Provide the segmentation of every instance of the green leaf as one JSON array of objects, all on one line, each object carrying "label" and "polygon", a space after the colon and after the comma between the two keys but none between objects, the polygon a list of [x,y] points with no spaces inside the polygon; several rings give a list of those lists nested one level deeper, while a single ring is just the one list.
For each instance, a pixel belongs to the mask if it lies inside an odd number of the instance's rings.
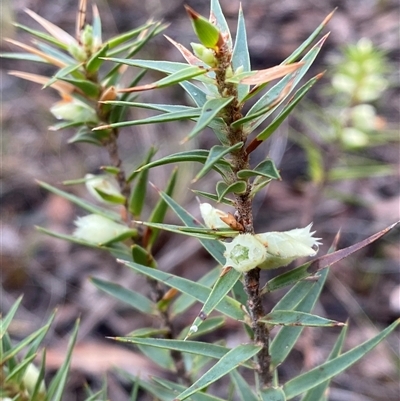
[{"label": "green leaf", "polygon": [[8,328],[11,322],[12,322],[16,312],[22,300],[22,296],[20,296],[14,303],[5,317],[1,317],[0,322],[0,340],[1,340],[7,331]]},{"label": "green leaf", "polygon": [[[159,193],[162,198],[166,201],[171,209],[181,220],[187,227],[199,227],[196,223],[196,219],[170,197],[163,192],[161,190]],[[223,255],[225,248],[223,244],[217,241],[213,240],[209,240],[199,239],[200,242],[207,251],[220,265],[224,265],[225,261],[225,257]]]},{"label": "green leaf", "polygon": [[1,384],[11,381],[18,379],[18,376],[20,376],[19,380],[20,379],[21,379],[27,368],[30,363],[35,359],[36,355],[32,355],[27,357],[25,356],[23,360],[20,362],[18,366],[11,371],[9,373],[5,378],[2,378],[3,383]]},{"label": "green leaf", "polygon": [[99,85],[91,81],[82,79],[75,79],[63,77],[60,78],[60,80],[70,83],[76,87],[82,90],[82,92],[89,97],[95,98],[99,96],[100,90]]},{"label": "green leaf", "polygon": [[285,393],[284,392],[281,387],[270,387],[272,388],[261,389],[259,393],[261,398],[259,399],[262,401],[286,401]]},{"label": "green leaf", "polygon": [[232,381],[236,389],[238,395],[242,401],[259,401],[259,398],[254,393],[252,389],[245,379],[241,376],[237,370],[233,370],[230,374],[231,381]]},{"label": "green leaf", "polygon": [[72,355],[73,349],[77,338],[79,323],[79,318],[76,322],[73,330],[70,337],[65,359],[63,363],[52,380],[48,388],[47,395],[48,399],[54,401],[61,401],[64,391],[65,386],[68,376]]},{"label": "green leaf", "polygon": [[[70,74],[75,75],[74,73],[78,71],[81,68],[82,64],[73,64],[65,66],[58,71],[42,88],[46,88],[50,86],[55,82],[60,79],[65,77]],[[79,78],[84,79],[84,78],[83,74],[77,74],[79,75],[75,78]]]},{"label": "green leaf", "polygon": [[142,32],[151,27],[155,23],[151,22],[143,25],[137,28],[131,30],[122,34],[116,36],[108,40],[106,43],[108,45],[109,49],[112,49],[118,46],[123,43],[128,41],[134,37],[139,35]]},{"label": "green leaf", "polygon": [[241,194],[246,192],[247,188],[247,183],[244,181],[237,181],[229,185],[228,185],[223,181],[219,181],[217,184],[216,188],[217,196],[217,202],[221,202],[225,195],[229,193]]},{"label": "green leaf", "polygon": [[398,319],[384,330],[376,336],[360,345],[335,358],[320,365],[315,368],[288,381],[283,387],[285,393],[288,401],[296,396],[337,375],[349,367],[353,365],[386,338],[400,323],[400,319]]},{"label": "green leaf", "polygon": [[216,20],[215,21],[216,25],[223,34],[227,35],[227,40],[228,48],[231,49],[232,47],[232,42],[230,30],[220,5],[219,0],[211,0],[210,9],[210,21]]},{"label": "green leaf", "polygon": [[99,289],[103,291],[117,299],[122,302],[130,306],[134,309],[147,315],[157,315],[157,312],[154,303],[152,302],[146,297],[141,294],[123,287],[120,285],[109,281],[103,280],[96,278],[91,278],[91,282]]},{"label": "green leaf", "polygon": [[[93,145],[100,146],[104,146],[102,141],[105,137],[109,135],[109,132],[105,130],[93,132],[86,126],[82,126],[75,135],[68,140],[69,144],[73,143],[77,143],[81,142],[85,143],[89,143]],[[80,125],[86,124],[83,122],[78,122],[79,126]]]},{"label": "green leaf", "polygon": [[143,119],[128,121],[118,122],[97,127],[92,130],[94,131],[112,128],[119,128],[128,126],[132,126],[148,124],[162,123],[167,122],[174,121],[178,121],[192,119],[199,117],[201,110],[200,108],[191,108],[191,109],[183,111],[174,112],[161,114]]},{"label": "green leaf", "polygon": [[259,99],[249,111],[244,118],[236,121],[234,125],[240,125],[244,124],[244,129],[248,134],[256,128],[282,104],[309,69],[319,52],[328,35],[326,35],[300,60],[303,64],[302,66],[292,73],[284,77],[265,94]]},{"label": "green leaf", "polygon": [[[222,327],[226,322],[225,318],[221,316],[215,316],[217,317],[212,317],[208,319],[202,324],[197,332],[192,334],[191,337],[192,339],[209,333],[214,331],[218,328]],[[188,333],[190,328],[191,327],[185,327],[181,332],[178,337],[178,339],[184,339]]]},{"label": "green leaf", "polygon": [[167,334],[168,334],[168,329],[164,328],[159,328],[150,327],[146,328],[142,328],[135,330],[131,332],[127,335],[128,338],[133,337],[140,337],[144,338],[156,336],[163,336]]},{"label": "green leaf", "polygon": [[54,48],[54,47],[44,43],[37,42],[36,45],[38,49],[42,51],[46,54],[55,58],[69,65],[72,64],[76,64],[76,60],[59,50]]},{"label": "green leaf", "polygon": [[[181,314],[192,306],[196,301],[193,296],[189,295],[183,293],[174,301],[170,309],[171,317],[177,316]],[[209,288],[215,283],[219,276],[221,272],[220,266],[218,266],[211,270],[198,280],[197,283]]]},{"label": "green leaf", "polygon": [[[131,196],[129,200],[129,210],[132,214],[135,219],[139,218],[142,212],[145,201],[147,191],[148,179],[148,170],[146,169],[140,172],[138,176],[138,181],[135,187],[131,192]],[[156,149],[152,146],[147,153],[147,154],[143,163],[148,164],[156,153]]]},{"label": "green leaf", "polygon": [[151,346],[141,345],[137,344],[139,350],[148,358],[159,366],[169,371],[175,371],[175,365],[173,360],[168,350],[160,349],[156,349]]},{"label": "green leaf", "polygon": [[29,33],[38,38],[46,41],[64,50],[68,50],[68,45],[58,40],[53,36],[49,35],[45,33],[28,27],[20,24],[18,23],[14,23],[15,26]]},{"label": "green leaf", "polygon": [[[140,171],[144,169],[148,169],[159,166],[169,164],[183,162],[197,162],[205,164],[207,160],[209,155],[209,150],[197,149],[193,150],[175,153],[154,161],[142,166],[136,171]],[[219,172],[230,170],[230,166],[229,162],[224,159],[219,159],[218,162],[213,165],[214,169]]]},{"label": "green leaf", "polygon": [[190,236],[200,239],[206,239],[213,240],[228,237],[232,237],[238,235],[239,233],[238,231],[227,229],[226,230],[222,229],[212,229],[204,227],[190,227],[182,226],[159,223],[141,222],[137,222],[146,226],[167,231]]},{"label": "green leaf", "polygon": [[[142,274],[164,283],[170,287],[174,288],[204,303],[207,299],[211,291],[209,288],[189,280],[142,265],[135,263],[121,260],[121,262],[138,273]],[[241,304],[229,297],[225,297],[216,308],[218,310],[222,313],[236,320],[244,320],[244,313],[241,308]]]},{"label": "green leaf", "polygon": [[192,99],[194,102],[198,107],[202,107],[208,99],[207,98],[207,94],[202,90],[198,87],[192,83],[188,81],[184,81],[179,83],[182,87]]},{"label": "green leaf", "polygon": [[[271,365],[274,369],[283,362],[294,346],[304,327],[299,327],[282,327],[270,344]],[[313,308],[319,296],[326,279],[328,273],[328,269],[325,269],[320,275],[317,282],[314,283],[314,285],[309,292],[297,306],[293,309],[297,311],[309,313]]]},{"label": "green leaf", "polygon": [[193,191],[196,195],[204,197],[211,200],[232,206],[233,204],[234,206],[234,201],[228,198],[224,197],[223,196],[220,200],[218,195],[202,191],[198,190],[193,190],[192,188],[192,193]]},{"label": "green leaf", "polygon": [[274,120],[263,130],[258,134],[256,138],[260,141],[264,141],[270,137],[277,129],[288,116],[296,106],[308,92],[311,88],[322,76],[321,73],[310,80],[297,91],[293,97]]},{"label": "green leaf", "polygon": [[327,327],[344,326],[344,323],[342,323],[315,315],[298,311],[275,310],[260,319],[262,322],[273,325],[292,326],[299,326],[322,327]]},{"label": "green leaf", "polygon": [[[153,210],[149,218],[149,222],[156,223],[160,223],[164,220],[166,213],[168,209],[168,204],[163,200],[165,199],[160,198]],[[168,182],[166,185],[165,192],[168,196],[172,196],[177,180],[177,173],[178,171],[176,167],[172,173]],[[153,229],[150,233],[150,237],[147,244],[147,249],[151,249],[151,248],[155,241],[158,235],[158,229]]]},{"label": "green leaf", "polygon": [[314,40],[320,33],[331,19],[336,9],[334,9],[324,20],[312,33],[291,55],[282,62],[282,64],[289,64],[295,62],[305,50]]},{"label": "green leaf", "polygon": [[105,57],[109,48],[109,46],[107,43],[101,47],[97,52],[93,54],[87,62],[85,67],[88,74],[93,74],[97,72],[104,61],[104,55]]},{"label": "green leaf", "polygon": [[48,184],[41,181],[36,182],[43,188],[70,201],[85,210],[91,213],[100,215],[110,219],[117,222],[121,222],[121,218],[119,214],[115,212],[99,207],[88,202],[76,196],[56,188]]},{"label": "green leaf", "polygon": [[202,44],[208,48],[217,49],[220,39],[220,32],[218,28],[205,18],[196,12],[191,8],[189,6],[185,5],[186,10],[191,20],[193,28],[197,36]]},{"label": "green leaf", "polygon": [[[305,395],[301,401],[308,401],[321,400],[326,392],[326,391],[329,386],[330,380],[327,380],[310,389]],[[328,361],[334,359],[340,355],[347,331],[348,325],[345,325],[342,330],[327,360]]]},{"label": "green leaf", "polygon": [[[232,57],[232,65],[235,72],[240,66],[243,70],[243,72],[247,72],[251,70],[250,61],[245,23],[243,12],[241,4],[240,5],[238,19],[237,29],[237,33],[234,47]],[[237,87],[239,101],[243,100],[248,93],[250,85],[240,84]]]},{"label": "green leaf", "polygon": [[210,171],[213,167],[215,165],[226,155],[234,151],[240,149],[243,145],[243,141],[229,147],[219,145],[215,145],[210,149],[208,157],[203,167],[193,180],[192,183],[197,181]]},{"label": "green leaf", "polygon": [[194,138],[199,132],[208,126],[213,119],[217,117],[221,110],[223,110],[235,97],[231,96],[227,98],[222,98],[212,99],[208,100],[203,106],[203,108],[194,128],[192,130],[186,137],[184,141]]},{"label": "green leaf", "polygon": [[132,254],[132,258],[135,263],[142,264],[149,267],[156,268],[157,264],[153,257],[149,252],[149,251],[145,249],[137,244],[135,244],[131,246]]},{"label": "green leaf", "polygon": [[191,386],[177,397],[176,400],[183,400],[208,386],[227,374],[238,366],[252,357],[261,350],[261,346],[258,346],[250,344],[244,344],[246,345],[241,345],[231,350],[225,355],[210,369],[199,379]]},{"label": "green leaf", "polygon": [[202,323],[224,298],[233,287],[239,279],[241,277],[241,273],[234,269],[232,269],[227,273],[220,277],[215,284],[202,308],[192,325],[186,338],[188,338],[192,333],[196,333]]},{"label": "green leaf", "polygon": [[4,53],[0,53],[0,57],[5,58],[17,60],[20,60],[37,62],[47,63],[48,62],[41,57],[30,53],[19,52],[17,53],[10,52],[6,52]]},{"label": "green leaf", "polygon": [[[116,337],[114,339],[120,342],[137,344],[160,349],[171,350],[212,358],[219,359],[225,356],[231,349],[215,344],[209,343],[208,342],[206,348],[204,342],[198,341],[180,340],[168,339],[152,338],[130,337]],[[247,363],[247,367],[251,367],[251,365]]]},{"label": "green leaf", "polygon": [[153,83],[120,90],[120,92],[134,92],[148,90],[153,89],[157,89],[172,86],[180,82],[185,81],[198,76],[206,74],[208,71],[207,69],[197,66],[190,66],[171,74],[166,77],[159,80]]},{"label": "green leaf", "polygon": [[257,165],[253,170],[242,170],[237,173],[237,178],[243,179],[254,176],[260,176],[280,180],[281,178],[279,172],[274,163],[272,159],[267,159]]}]

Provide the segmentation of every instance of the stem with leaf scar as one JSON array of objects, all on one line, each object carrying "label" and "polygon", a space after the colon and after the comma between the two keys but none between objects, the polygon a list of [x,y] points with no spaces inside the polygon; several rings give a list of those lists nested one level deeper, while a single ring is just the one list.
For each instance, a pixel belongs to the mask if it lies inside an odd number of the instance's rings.
[{"label": "stem with leaf scar", "polygon": [[[225,81],[227,68],[232,68],[231,59],[231,53],[226,45],[220,48],[216,55],[217,64],[216,71],[216,81],[220,95],[224,97],[233,96],[234,98],[230,104],[226,107],[224,119],[228,127],[227,137],[231,146],[243,141],[243,146],[239,149],[231,153],[231,161],[233,173],[230,178],[230,184],[239,181],[237,174],[240,170],[249,169],[249,156],[244,145],[246,141],[246,136],[241,127],[235,128],[231,126],[234,122],[242,118],[241,107],[238,97],[237,87],[233,84],[229,83]],[[251,324],[254,335],[254,343],[263,347],[257,355],[257,368],[260,384],[267,387],[272,386],[272,375],[270,371],[269,330],[265,324],[259,321],[265,314],[262,303],[262,298],[260,294],[260,268],[255,268],[244,274],[244,288],[248,296],[247,304],[249,311],[251,320]],[[237,220],[244,228],[245,233],[254,234],[252,207],[252,200],[250,196],[252,184],[246,178],[246,191],[242,194],[235,194],[235,205],[236,211],[235,216]]]}]

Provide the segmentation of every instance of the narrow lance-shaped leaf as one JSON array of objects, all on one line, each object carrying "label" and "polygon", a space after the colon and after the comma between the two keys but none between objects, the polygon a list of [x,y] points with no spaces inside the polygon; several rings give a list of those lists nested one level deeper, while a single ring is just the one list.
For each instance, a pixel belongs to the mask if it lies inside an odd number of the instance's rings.
[{"label": "narrow lance-shaped leaf", "polygon": [[200,312],[194,321],[192,325],[186,338],[188,338],[192,333],[196,332],[201,324],[217,306],[233,287],[239,279],[241,277],[241,273],[234,269],[220,277],[212,289],[210,293],[208,298],[204,304]]},{"label": "narrow lance-shaped leaf", "polygon": [[14,303],[5,317],[1,317],[0,324],[0,340],[2,339],[6,332],[15,315],[22,300],[22,296],[20,296]]},{"label": "narrow lance-shaped leaf", "polygon": [[277,310],[268,314],[260,319],[262,322],[273,325],[292,326],[302,326],[321,327],[325,327],[344,326],[344,323],[339,322],[314,315],[307,313],[296,311]]},{"label": "narrow lance-shaped leaf", "polygon": [[222,11],[221,6],[219,0],[211,0],[210,9],[210,20],[211,22],[216,24],[216,25],[223,34],[227,36],[227,44],[229,49],[232,49],[232,42],[231,35],[228,24],[224,15]]},{"label": "narrow lance-shaped leaf", "polygon": [[196,66],[190,66],[185,68],[162,79],[153,83],[140,86],[136,86],[129,88],[123,89],[119,89],[119,93],[134,92],[143,91],[157,88],[161,88],[171,86],[182,81],[185,81],[194,77],[205,74],[209,70]]},{"label": "narrow lance-shaped leaf", "polygon": [[[162,223],[168,208],[168,204],[163,200],[165,199],[160,198],[153,210],[149,218],[149,222],[156,223]],[[172,196],[177,180],[177,175],[178,171],[176,167],[173,171],[165,189],[165,192],[168,196]],[[156,239],[159,231],[156,229],[152,229],[145,237],[149,235],[149,237],[147,245],[147,249],[150,250]]]},{"label": "narrow lance-shaped leaf", "polygon": [[238,366],[252,357],[261,350],[261,346],[258,346],[250,344],[240,345],[230,351],[224,356],[210,369],[199,379],[191,386],[177,397],[176,400],[183,400],[205,388],[227,374]]},{"label": "narrow lance-shaped leaf", "polygon": [[245,193],[247,189],[247,183],[244,181],[237,181],[229,185],[222,181],[217,182],[216,191],[218,196],[216,201],[221,202],[225,195],[229,193],[233,193],[240,194]]},{"label": "narrow lance-shaped leaf", "polygon": [[237,173],[237,177],[242,179],[254,176],[260,176],[269,178],[274,179],[281,179],[279,172],[274,163],[272,159],[267,159],[260,163],[252,170],[242,170]]},{"label": "narrow lance-shaped leaf", "polygon": [[197,121],[195,126],[189,134],[185,138],[182,142],[185,142],[195,137],[202,130],[207,127],[212,120],[217,117],[220,112],[235,98],[231,96],[227,98],[222,98],[212,99],[208,100],[204,105],[201,113]]},{"label": "narrow lance-shaped leaf", "polygon": [[85,67],[87,72],[90,74],[97,72],[104,61],[103,57],[106,56],[108,49],[108,44],[106,44],[101,48],[94,54],[93,54],[87,62]]},{"label": "narrow lance-shaped leaf", "polygon": [[229,147],[218,145],[213,146],[210,150],[207,160],[202,168],[192,181],[193,183],[197,181],[210,171],[216,163],[229,153],[233,152],[239,149],[243,146],[243,141]]},{"label": "narrow lance-shaped leaf", "polygon": [[95,131],[107,129],[112,128],[118,128],[130,126],[159,123],[174,121],[178,121],[196,118],[200,115],[202,109],[198,108],[191,108],[191,109],[183,111],[174,112],[161,114],[156,116],[149,117],[144,119],[128,121],[120,122],[99,126],[92,130]]},{"label": "narrow lance-shaped leaf", "polygon": [[288,381],[283,387],[287,400],[289,400],[302,393],[331,378],[337,375],[355,363],[364,356],[386,338],[400,323],[400,319],[398,319],[376,336],[360,345],[333,359],[319,366]]},{"label": "narrow lance-shaped leaf", "polygon": [[116,299],[147,315],[155,315],[157,314],[155,306],[150,300],[141,294],[123,287],[120,285],[109,281],[103,280],[96,278],[91,278],[92,283],[99,289],[112,296]]},{"label": "narrow lance-shaped leaf", "polygon": [[286,401],[286,398],[282,388],[278,387],[269,387],[271,388],[261,389],[259,393],[260,395],[260,401]]},{"label": "narrow lance-shaped leaf", "polygon": [[238,371],[239,370],[234,370],[230,373],[231,381],[232,381],[241,400],[242,401],[259,401],[259,398],[254,393],[252,389],[246,380],[242,377]]},{"label": "narrow lance-shaped leaf", "polygon": [[[308,401],[321,400],[326,391],[329,386],[330,380],[327,380],[310,389],[304,396],[301,401]],[[327,360],[328,361],[334,359],[340,355],[342,350],[343,344],[346,336],[348,325],[345,325],[342,330]]]},{"label": "narrow lance-shaped leaf", "polygon": [[[239,67],[245,72],[249,72],[251,69],[246,30],[244,17],[243,14],[242,6],[240,3],[239,10],[237,32],[232,57],[232,65],[235,72]],[[248,94],[249,90],[249,84],[239,84],[237,89],[239,101],[243,100],[244,97]]]},{"label": "narrow lance-shaped leaf", "polygon": [[310,80],[296,92],[294,96],[279,114],[272,122],[272,123],[258,134],[256,138],[259,141],[264,141],[270,137],[282,123],[292,111],[300,101],[308,92],[311,88],[324,74],[319,74]]},{"label": "narrow lance-shaped leaf", "polygon": [[[207,299],[211,291],[209,288],[189,280],[142,265],[136,263],[120,260],[120,262],[139,273],[164,283],[169,286],[178,290],[204,303]],[[230,317],[237,320],[244,320],[244,312],[242,311],[240,303],[226,296],[219,304],[216,309]]]}]

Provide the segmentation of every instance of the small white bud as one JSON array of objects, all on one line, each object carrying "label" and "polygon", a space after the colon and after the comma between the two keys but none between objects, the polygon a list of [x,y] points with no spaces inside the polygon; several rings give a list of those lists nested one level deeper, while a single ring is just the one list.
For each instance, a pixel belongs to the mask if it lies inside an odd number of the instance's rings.
[{"label": "small white bud", "polygon": [[[26,369],[22,380],[27,390],[30,394],[34,391],[36,385],[39,378],[40,373],[38,369],[35,365],[31,363],[31,364],[28,365],[27,369]],[[39,391],[39,393],[45,393],[46,390],[44,381],[42,380],[40,384]]]},{"label": "small white bud", "polygon": [[228,217],[228,213],[226,213],[218,209],[214,208],[211,204],[207,203],[200,203],[200,212],[205,224],[208,228],[215,229],[222,228],[227,229],[225,228],[230,228],[229,225],[222,221],[220,217]]},{"label": "small white bud", "polygon": [[113,178],[105,175],[100,175],[86,174],[85,177],[86,182],[86,187],[89,192],[93,197],[102,202],[113,204],[122,204],[125,202],[125,198],[120,192],[116,182]]},{"label": "small white bud", "polygon": [[213,50],[204,46],[201,44],[195,43],[191,43],[192,48],[195,55],[206,64],[212,67],[214,67],[217,65],[217,61]]},{"label": "small white bud", "polygon": [[118,238],[125,234],[129,234],[132,230],[125,226],[100,215],[92,214],[83,217],[79,217],[74,223],[77,227],[72,235],[75,237],[94,244],[101,244],[111,242],[114,238]]},{"label": "small white bud", "polygon": [[94,109],[83,102],[74,99],[71,101],[62,101],[58,102],[52,106],[50,110],[53,115],[58,119],[62,119],[68,121],[87,123],[89,122],[98,123],[98,117]]}]

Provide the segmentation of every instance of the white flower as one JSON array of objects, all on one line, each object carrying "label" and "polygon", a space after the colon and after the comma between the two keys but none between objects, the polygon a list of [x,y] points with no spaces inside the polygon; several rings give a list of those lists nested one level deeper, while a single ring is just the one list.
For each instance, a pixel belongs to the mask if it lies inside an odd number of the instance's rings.
[{"label": "white flower", "polygon": [[119,240],[125,236],[134,235],[134,231],[126,226],[122,225],[102,216],[94,214],[91,214],[83,217],[79,217],[74,223],[77,227],[72,235],[75,237],[94,244],[101,244],[108,243],[114,240]]},{"label": "white flower", "polygon": [[249,234],[239,234],[229,243],[224,243],[226,250],[224,253],[226,260],[225,267],[232,267],[241,272],[246,272],[256,267],[266,259],[267,255],[266,247],[259,241],[255,235]]},{"label": "white flower", "polygon": [[86,186],[90,194],[99,201],[114,204],[123,204],[125,201],[125,197],[121,194],[117,185],[115,181],[110,177],[105,175],[101,175],[85,174],[85,180]]},{"label": "white flower", "polygon": [[283,232],[269,232],[261,234],[257,234],[256,237],[266,246],[267,252],[267,256],[260,268],[267,269],[272,269],[285,266],[297,258],[315,256],[318,251],[318,246],[322,243],[318,242],[320,238],[314,238],[313,235],[316,231],[310,232],[312,225],[310,223],[307,227]]},{"label": "white flower", "polygon": [[200,203],[200,212],[205,224],[209,228],[213,229],[224,228],[230,228],[229,225],[222,221],[220,217],[228,217],[228,213],[226,213],[220,210],[215,208],[208,203]]}]

